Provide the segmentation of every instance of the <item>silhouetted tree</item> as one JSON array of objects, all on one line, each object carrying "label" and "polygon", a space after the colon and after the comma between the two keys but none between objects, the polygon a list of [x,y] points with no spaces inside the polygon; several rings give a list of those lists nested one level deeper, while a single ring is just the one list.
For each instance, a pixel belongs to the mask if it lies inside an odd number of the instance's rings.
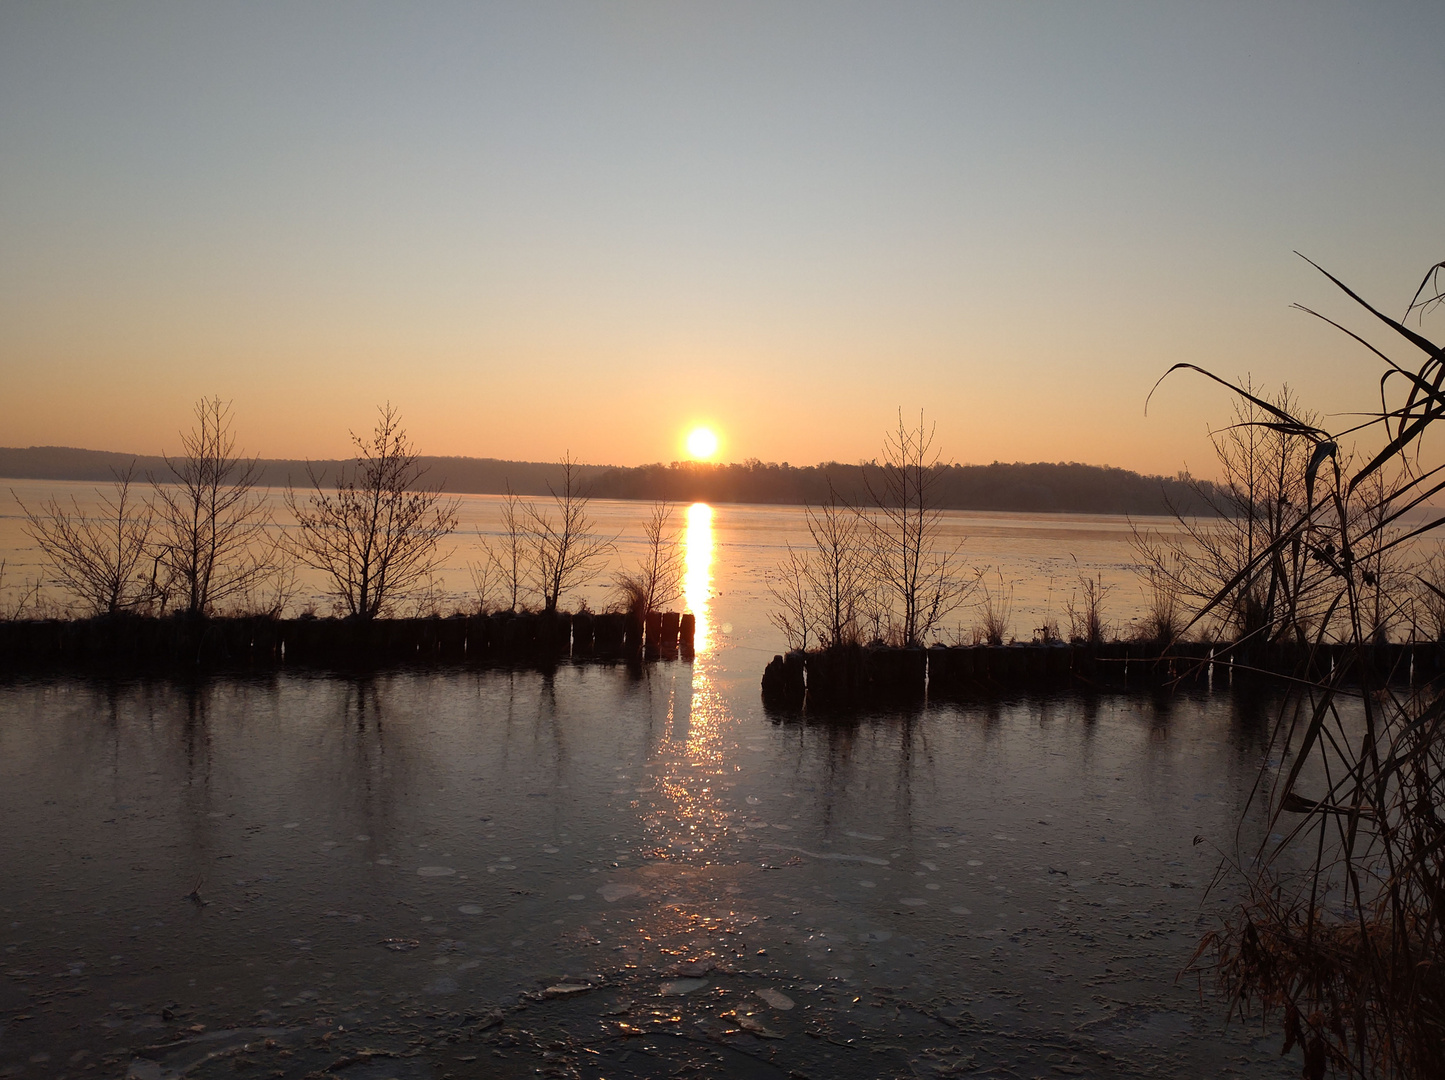
[{"label": "silhouetted tree", "polygon": [[[1310,511],[1310,470],[1314,444],[1306,431],[1321,420],[1303,409],[1288,385],[1272,396],[1245,378],[1231,424],[1210,434],[1221,479],[1213,484],[1187,479],[1206,517],[1174,508],[1174,528],[1170,533],[1134,528],[1134,541],[1151,597],[1164,589],[1174,594],[1178,616],[1186,618],[1206,604],[1212,605],[1211,616],[1228,639],[1264,643],[1287,639],[1304,643],[1331,607],[1333,573],[1326,563],[1312,556],[1304,523]],[[1387,557],[1388,529],[1368,528],[1364,521],[1357,523],[1367,545],[1354,552],[1356,561],[1370,565],[1374,605],[1359,609],[1370,616],[1371,632],[1384,631],[1397,615],[1388,598],[1400,592],[1388,584],[1403,568]],[[1297,428],[1277,422],[1266,406],[1297,417],[1304,427]],[[1383,504],[1378,499],[1359,502],[1350,512],[1365,515]],[[1378,473],[1369,479],[1378,486],[1384,481]]]},{"label": "silhouetted tree", "polygon": [[859,637],[859,618],[869,590],[868,557],[862,521],[854,508],[843,501],[830,483],[828,502],[805,508],[805,518],[814,549],[803,570],[815,611],[815,635],[823,647],[853,644]]},{"label": "silhouetted tree", "polygon": [[353,469],[338,476],[334,492],[326,490],[322,477],[310,472],[312,491],[303,503],[289,487],[285,499],[298,524],[294,555],[302,562],[326,574],[336,595],[350,615],[368,620],[389,612],[394,604],[430,578],[442,561],[440,542],[456,527],[458,500],[442,500],[438,489],[419,486],[425,471],[400,422],[400,413],[389,404],[380,408],[377,424],[368,439],[351,433],[357,453]]},{"label": "silhouetted tree", "polygon": [[767,577],[768,588],[774,599],[774,605],[769,614],[770,621],[783,633],[789,648],[806,650],[813,637],[816,623],[816,602],[809,585],[812,568],[808,553],[796,551],[789,542],[786,547],[787,555]]},{"label": "silhouetted tree", "polygon": [[601,569],[600,562],[613,550],[613,539],[597,534],[588,511],[589,496],[583,490],[579,465],[568,453],[561,461],[563,472],[560,491],[550,485],[552,508],[531,503],[524,504],[525,524],[530,556],[530,567],[537,591],[541,594],[545,612],[556,611],[561,596],[593,579]]},{"label": "silhouetted tree", "polygon": [[517,611],[528,586],[530,554],[526,527],[527,517],[520,499],[508,483],[501,507],[502,527],[500,534],[495,541],[483,540],[484,557],[487,565],[485,571],[474,570],[474,580],[480,578],[494,584],[501,593],[509,611]]},{"label": "silhouetted tree", "polygon": [[938,506],[937,487],[944,469],[933,446],[935,427],[925,423],[922,411],[916,428],[905,425],[900,409],[897,429],[886,436],[881,459],[864,467],[864,478],[874,506],[865,518],[872,546],[872,571],[891,620],[890,634],[904,645],[920,645],[969,594],[973,583],[961,577],[961,542],[947,545],[942,534],[942,514]]},{"label": "silhouetted tree", "polygon": [[26,517],[24,529],[45,556],[57,584],[78,596],[92,614],[112,614],[142,605],[151,598],[153,586],[144,574],[154,513],[148,503],[134,498],[130,490],[136,468],[134,461],[125,470],[117,472],[111,493],[97,492],[102,507],[99,515],[89,515],[72,495],[69,509],[53,498],[43,503],[37,511],[30,508],[11,490]]},{"label": "silhouetted tree", "polygon": [[616,579],[617,588],[627,607],[643,615],[660,610],[680,597],[683,561],[678,535],[672,526],[673,508],[667,501],[654,502],[644,530],[645,549],[642,559],[634,569],[618,571]]},{"label": "silhouetted tree", "polygon": [[269,520],[257,489],[260,475],[259,461],[236,454],[230,404],[217,397],[201,399],[195,406],[196,425],[182,436],[182,453],[175,457],[165,456],[166,474],[152,477],[158,568],[164,572],[164,580],[157,576],[163,605],[177,589],[187,612],[193,615],[208,615],[218,604],[251,590],[271,573],[275,545],[265,534]]}]

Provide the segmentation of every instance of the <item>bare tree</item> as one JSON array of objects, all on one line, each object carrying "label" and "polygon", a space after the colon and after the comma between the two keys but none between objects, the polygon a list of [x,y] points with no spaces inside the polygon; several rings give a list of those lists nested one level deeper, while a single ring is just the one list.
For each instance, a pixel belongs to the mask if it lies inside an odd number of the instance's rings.
[{"label": "bare tree", "polygon": [[200,399],[195,406],[196,425],[182,436],[182,455],[164,458],[168,474],[151,478],[156,519],[157,565],[166,575],[157,585],[164,591],[163,606],[172,589],[178,590],[189,615],[207,615],[221,602],[245,594],[271,573],[274,544],[267,536],[268,519],[257,487],[260,479],[259,459],[246,459],[236,453],[230,404],[217,397]]},{"label": "bare tree", "polygon": [[[1132,542],[1141,562],[1151,609],[1145,634],[1153,639],[1160,628],[1158,600],[1168,594],[1166,606],[1183,623],[1205,604],[1211,608],[1211,619],[1227,640],[1264,644],[1284,640],[1306,643],[1317,628],[1345,635],[1333,586],[1336,575],[1328,560],[1315,557],[1305,526],[1311,507],[1310,475],[1314,444],[1307,433],[1321,418],[1300,408],[1297,396],[1286,386],[1272,396],[1245,378],[1231,424],[1210,434],[1221,478],[1215,483],[1189,481],[1199,501],[1212,512],[1203,519],[1176,511],[1173,534],[1135,528]],[[1351,558],[1363,571],[1358,612],[1369,622],[1367,636],[1383,639],[1392,627],[1407,619],[1401,605],[1408,602],[1410,565],[1393,539],[1397,530],[1379,515],[1387,513],[1384,495],[1401,478],[1373,472],[1350,505],[1351,527],[1360,536]],[[1280,423],[1268,408],[1296,417],[1300,427]]]},{"label": "bare tree", "polygon": [[468,562],[468,568],[472,581],[477,614],[486,614],[492,607],[492,602],[498,590],[498,583],[490,551],[486,550],[486,544],[483,540],[484,551],[482,559]]},{"label": "bare tree", "polygon": [[527,516],[520,499],[508,484],[501,507],[502,519],[502,530],[495,543],[483,539],[484,556],[487,566],[484,571],[473,570],[474,581],[480,591],[482,581],[500,590],[509,611],[518,612],[523,596],[528,588],[530,548],[527,531]]},{"label": "bare tree", "polygon": [[1417,622],[1429,640],[1445,643],[1445,551],[1437,547],[1416,569],[1418,587]]},{"label": "bare tree", "polygon": [[806,648],[810,640],[825,648],[854,644],[861,638],[860,622],[883,617],[873,599],[876,591],[870,588],[871,555],[867,543],[867,522],[830,487],[828,502],[804,508],[812,548],[801,553],[788,544],[787,555],[765,579],[775,604],[769,618],[783,633],[791,648]]},{"label": "bare tree", "polygon": [[568,452],[561,461],[563,470],[561,491],[549,486],[553,500],[551,508],[532,503],[524,504],[525,526],[530,552],[530,567],[537,591],[541,594],[545,612],[556,612],[561,595],[588,583],[600,572],[602,560],[613,550],[614,539],[597,534],[588,511],[589,498],[583,489],[579,465]]},{"label": "bare tree", "polygon": [[806,578],[817,614],[816,636],[823,647],[847,645],[857,642],[860,634],[859,621],[868,592],[867,555],[862,522],[855,509],[842,500],[830,483],[828,502],[805,508],[806,522],[815,549],[806,566]]},{"label": "bare tree", "polygon": [[644,528],[645,551],[641,562],[633,569],[619,571],[615,579],[618,590],[629,608],[638,611],[644,616],[651,612],[663,610],[665,606],[680,598],[683,569],[683,557],[678,535],[672,524],[674,508],[668,501],[658,501],[653,504],[649,518]]},{"label": "bare tree", "polygon": [[53,498],[32,511],[11,489],[26,518],[25,531],[45,557],[58,584],[78,596],[93,614],[113,614],[145,604],[152,596],[152,587],[144,573],[153,519],[152,506],[133,497],[131,490],[136,468],[134,460],[124,471],[114,471],[115,482],[110,493],[98,491],[101,507],[99,515],[88,515],[73,495],[69,509]]},{"label": "bare tree", "polygon": [[[1224,633],[1235,640],[1273,641],[1288,638],[1304,641],[1312,621],[1322,615],[1321,600],[1329,574],[1310,555],[1297,527],[1307,511],[1306,476],[1314,444],[1298,430],[1268,423],[1271,418],[1253,399],[1265,393],[1247,379],[1241,383],[1249,397],[1237,399],[1232,423],[1210,434],[1220,478],[1216,483],[1188,481],[1198,500],[1210,513],[1202,518],[1174,510],[1176,531],[1172,536],[1136,528],[1133,543],[1143,565],[1151,597],[1167,584],[1181,606],[1209,603],[1227,585],[1227,600],[1215,606],[1215,617]],[[1286,385],[1266,403],[1287,413],[1298,413],[1311,425],[1318,420],[1301,412],[1295,394]]]},{"label": "bare tree", "polygon": [[933,447],[935,426],[926,424],[921,410],[916,428],[905,425],[900,409],[897,429],[886,436],[882,460],[864,467],[864,478],[875,507],[866,517],[872,542],[873,573],[889,606],[901,645],[920,645],[967,597],[973,584],[960,575],[961,542],[947,545],[942,535],[942,515],[937,505],[936,487],[941,474],[939,455]]},{"label": "bare tree", "polygon": [[814,598],[809,583],[811,561],[807,553],[800,553],[787,544],[787,556],[767,578],[768,588],[776,603],[769,614],[770,621],[783,633],[790,649],[807,649],[816,622]]},{"label": "bare tree", "polygon": [[419,486],[425,472],[401,424],[399,411],[389,404],[381,407],[376,425],[368,439],[350,433],[357,452],[354,467],[338,476],[333,493],[326,490],[322,477],[309,470],[312,490],[304,502],[289,488],[285,500],[297,522],[298,536],[293,545],[298,560],[328,575],[335,595],[350,615],[368,620],[387,613],[411,591],[428,585],[442,558],[440,543],[456,526],[459,499],[443,500],[438,489]]}]

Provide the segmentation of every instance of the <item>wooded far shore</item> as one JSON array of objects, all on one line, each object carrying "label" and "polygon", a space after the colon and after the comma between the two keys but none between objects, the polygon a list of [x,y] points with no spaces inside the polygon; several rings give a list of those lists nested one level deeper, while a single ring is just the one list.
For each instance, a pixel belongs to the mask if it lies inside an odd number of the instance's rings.
[{"label": "wooded far shore", "polygon": [[[1201,496],[1211,485],[1185,476],[1167,477],[1145,475],[1119,468],[1072,463],[995,463],[942,466],[935,490],[937,507],[960,510],[1148,515],[1213,513]],[[801,466],[752,460],[741,463],[678,462],[630,467],[581,465],[577,469],[592,498],[721,503],[818,504],[828,500],[830,483],[840,497],[861,506],[871,502],[860,465],[835,463]],[[509,489],[521,495],[544,495],[561,482],[561,464],[480,458],[431,456],[419,458],[429,483],[453,494],[503,494]],[[166,475],[162,458],[64,447],[0,448],[0,478],[110,483],[114,471],[135,462],[139,474]],[[260,485],[308,487],[308,468],[332,478],[351,461],[260,459]]]}]

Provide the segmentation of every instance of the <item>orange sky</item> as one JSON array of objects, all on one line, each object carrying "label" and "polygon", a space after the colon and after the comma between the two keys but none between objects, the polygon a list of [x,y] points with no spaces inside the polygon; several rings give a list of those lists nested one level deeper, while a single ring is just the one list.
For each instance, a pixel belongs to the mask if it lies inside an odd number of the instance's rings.
[{"label": "orange sky", "polygon": [[1078,460],[1160,472],[1209,472],[1206,427],[1229,419],[1226,394],[1187,377],[1165,385],[1145,417],[1143,401],[1156,376],[1177,360],[1293,385],[1321,412],[1363,407],[1373,396],[1378,372],[1356,345],[1288,306],[1294,301],[1352,317],[1348,304],[1291,251],[1303,250],[1397,314],[1441,249],[1420,215],[1435,203],[1445,121],[1420,87],[1439,85],[1440,33],[1402,8],[1272,4],[1268,11],[1041,5],[618,5],[433,6],[417,13],[269,4],[238,8],[6,5],[0,19],[0,445],[60,444],[147,453],[172,448],[197,396],[230,398],[244,447],[267,456],[339,456],[381,400],[395,402],[425,453],[635,464],[677,458],[694,423],[715,427],[724,460],[850,461],[873,456],[897,409],[929,411],[946,457],[961,461]]}]

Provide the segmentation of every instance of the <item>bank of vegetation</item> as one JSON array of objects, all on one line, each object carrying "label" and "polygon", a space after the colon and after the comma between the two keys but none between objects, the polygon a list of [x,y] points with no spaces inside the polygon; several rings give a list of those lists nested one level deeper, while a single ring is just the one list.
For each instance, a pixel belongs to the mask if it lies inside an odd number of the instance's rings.
[{"label": "bank of vegetation", "polygon": [[1398,320],[1332,278],[1366,320],[1361,330],[1321,316],[1355,340],[1379,366],[1379,398],[1337,422],[1320,417],[1286,387],[1273,392],[1184,363],[1165,375],[1210,379],[1231,389],[1238,407],[1213,438],[1223,480],[1195,491],[1218,512],[1201,519],[1179,508],[1173,533],[1138,528],[1135,546],[1153,600],[1149,617],[1128,643],[1108,639],[1102,586],[1082,578],[1069,609],[1071,646],[1055,643],[1057,628],[1041,628],[1030,645],[1007,646],[1007,597],[974,570],[972,645],[939,648],[940,615],[971,598],[959,551],[942,541],[929,485],[944,473],[930,454],[931,428],[901,424],[887,446],[866,501],[850,503],[831,493],[808,510],[812,543],[785,558],[775,576],[776,619],[796,649],[769,666],[764,691],[784,700],[855,702],[871,687],[917,695],[936,669],[942,684],[982,674],[1018,687],[1074,676],[1117,681],[1129,663],[1155,684],[1189,679],[1217,669],[1253,679],[1250,690],[1281,702],[1266,738],[1261,772],[1236,841],[1221,842],[1217,883],[1243,897],[1200,942],[1191,969],[1216,983],[1232,1013],[1275,1026],[1306,1080],[1335,1076],[1419,1080],[1445,1076],[1445,680],[1439,663],[1445,596],[1436,536],[1445,519],[1432,505],[1445,488],[1436,427],[1445,415],[1445,350],[1412,325],[1445,307],[1445,262],[1432,268]]},{"label": "bank of vegetation", "polygon": [[1229,578],[1191,605],[1190,623],[1217,618],[1242,641],[1294,641],[1309,653],[1332,647],[1343,653],[1327,674],[1305,670],[1282,682],[1285,698],[1271,733],[1268,759],[1254,797],[1270,823],[1259,845],[1225,852],[1220,875],[1245,887],[1247,900],[1199,945],[1198,967],[1216,977],[1234,1009],[1260,1012],[1283,1030],[1286,1052],[1298,1053],[1304,1077],[1343,1076],[1422,1078],[1445,1076],[1445,691],[1440,678],[1403,688],[1372,664],[1372,655],[1421,584],[1439,600],[1445,593],[1413,550],[1434,539],[1445,518],[1433,511],[1421,525],[1410,523],[1445,487],[1445,468],[1430,437],[1445,411],[1445,350],[1407,322],[1421,323],[1444,303],[1440,263],[1427,274],[1400,319],[1392,318],[1328,274],[1366,319],[1359,331],[1325,318],[1360,344],[1379,366],[1379,398],[1331,426],[1284,393],[1272,398],[1188,364],[1174,368],[1229,385],[1240,403],[1239,440],[1262,442],[1271,479],[1286,470],[1300,482],[1288,492],[1272,485],[1253,529],[1228,532],[1217,550],[1235,553]]},{"label": "bank of vegetation", "polygon": [[[1332,538],[1306,527],[1318,510],[1321,460],[1314,442],[1276,417],[1293,414],[1301,424],[1318,425],[1287,385],[1271,393],[1245,380],[1233,416],[1210,436],[1219,480],[1179,479],[1187,498],[1169,502],[1167,520],[1135,519],[1131,541],[1145,609],[1126,623],[1109,620],[1110,585],[1098,574],[1080,573],[1063,587],[1061,610],[1025,627],[1014,619],[1011,588],[996,569],[969,560],[966,542],[945,539],[942,493],[952,470],[935,449],[935,427],[923,419],[899,423],[850,495],[830,487],[825,498],[804,508],[810,542],[788,549],[771,574],[772,617],[793,657],[776,656],[764,683],[768,700],[784,707],[883,704],[932,692],[983,692],[1075,682],[1098,686],[1137,685],[1184,680],[1233,685],[1238,678],[1295,672],[1301,663],[1333,662],[1336,652],[1358,632],[1372,647],[1372,668],[1406,684],[1436,671],[1445,655],[1445,557],[1417,526],[1429,498],[1399,508],[1387,500],[1397,478],[1378,467],[1364,478],[1348,510],[1355,535],[1346,557]],[[1351,607],[1341,602],[1337,579],[1344,559],[1358,576]],[[920,652],[908,661],[888,656],[890,649]],[[1047,662],[1027,649],[1052,648]],[[1017,659],[991,650],[1024,649]]]},{"label": "bank of vegetation", "polygon": [[[692,618],[667,609],[679,600],[682,562],[673,506],[654,503],[636,565],[613,568],[613,601],[606,612],[566,611],[565,601],[609,569],[619,539],[597,529],[580,468],[567,456],[545,500],[506,494],[501,535],[481,540],[467,606],[444,605],[436,576],[457,525],[458,500],[428,481],[427,470],[393,407],[383,406],[370,433],[352,436],[356,457],[334,468],[308,466],[304,485],[285,487],[283,521],[276,518],[262,492],[261,462],[238,451],[230,406],[217,397],[198,401],[178,454],[160,458],[161,468],[143,473],[135,460],[116,468],[93,509],[54,497],[29,506],[17,494],[26,532],[43,559],[44,574],[4,592],[4,564],[0,561],[0,668],[92,663],[121,668],[211,667],[289,662],[367,664],[414,660],[554,659],[565,656],[658,657],[691,652]],[[303,567],[322,581],[330,617],[292,609]]]}]

